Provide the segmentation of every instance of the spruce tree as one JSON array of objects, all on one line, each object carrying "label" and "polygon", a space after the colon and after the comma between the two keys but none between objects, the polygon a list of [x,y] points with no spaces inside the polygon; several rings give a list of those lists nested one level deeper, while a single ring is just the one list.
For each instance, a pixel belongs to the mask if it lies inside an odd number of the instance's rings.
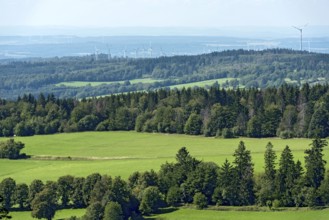
[{"label": "spruce tree", "polygon": [[254,201],[255,197],[253,187],[254,189],[253,170],[254,172],[253,166],[254,166],[251,159],[250,151],[245,149],[246,148],[243,141],[242,140],[239,144],[239,145],[234,154],[235,160],[234,158],[235,169],[238,180],[236,192],[238,196],[238,202],[237,200],[238,205],[250,205],[254,203]]},{"label": "spruce tree", "polygon": [[306,171],[305,176],[306,186],[314,187],[316,189],[320,186],[325,174],[325,166],[326,162],[323,158],[323,154],[322,152],[324,147],[327,146],[327,141],[319,139],[314,139],[311,145],[311,149],[309,149],[305,150],[305,165]]}]

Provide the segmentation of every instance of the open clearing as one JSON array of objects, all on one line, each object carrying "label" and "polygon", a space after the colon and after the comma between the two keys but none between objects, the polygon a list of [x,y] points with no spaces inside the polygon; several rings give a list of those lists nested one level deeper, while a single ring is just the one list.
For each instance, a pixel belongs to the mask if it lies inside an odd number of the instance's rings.
[{"label": "open clearing", "polygon": [[185,87],[185,88],[194,87],[200,87],[211,86],[215,83],[218,82],[219,85],[221,85],[225,83],[227,80],[228,82],[237,78],[221,78],[219,79],[214,79],[202,81],[195,82],[191,83],[181,84],[169,86],[170,89],[176,88],[177,89],[181,89]]},{"label": "open clearing", "polygon": [[[311,141],[310,139],[289,139],[285,140],[277,138],[266,138],[262,139],[240,138],[232,139],[208,138],[201,136],[194,136],[170,134],[126,132],[121,131],[119,132],[92,132],[72,133],[49,135],[43,135],[28,137],[15,137],[15,140],[22,141],[26,145],[23,152],[33,157],[31,159],[23,160],[0,160],[0,179],[11,177],[18,182],[30,183],[33,179],[50,180],[56,180],[61,176],[69,174],[76,176],[85,176],[97,172],[114,176],[120,176],[126,178],[135,171],[143,171],[153,169],[158,171],[162,163],[174,161],[178,149],[184,146],[188,149],[192,156],[204,161],[214,161],[220,166],[227,157],[232,162],[232,156],[240,141],[244,141],[247,148],[251,151],[256,173],[263,172],[263,157],[266,144],[271,141],[277,153],[278,159],[283,148],[287,145],[292,149],[295,158],[304,163],[304,150],[308,148]],[[324,149],[324,159],[329,162],[329,146]],[[0,138],[1,141],[6,139]]]},{"label": "open clearing", "polygon": [[[85,209],[66,209],[64,210],[60,210],[56,211],[56,213],[54,217],[54,219],[67,219],[71,217],[72,216],[82,217],[85,213]],[[10,212],[10,214],[12,217],[12,219],[27,220],[35,220],[35,218],[32,218],[31,213],[30,211],[23,211],[21,212]]]},{"label": "open clearing", "polygon": [[221,211],[207,210],[203,210],[187,209],[183,208],[176,211],[164,214],[156,215],[150,217],[149,219],[173,220],[189,219],[190,220],[201,220],[205,219],[210,220],[278,220],[276,219],[285,220],[327,220],[329,215],[329,209],[319,210],[310,210],[286,211],[259,212],[253,211]]},{"label": "open clearing", "polygon": [[[75,87],[80,87],[89,86],[98,86],[104,84],[116,84],[114,83],[124,84],[125,81],[108,81],[101,82],[83,81],[72,81],[70,82],[61,82],[56,84],[56,86],[60,86]],[[151,83],[163,81],[164,80],[160,80],[148,78],[144,78],[142,79],[125,80],[128,81],[132,84],[145,83]]]}]

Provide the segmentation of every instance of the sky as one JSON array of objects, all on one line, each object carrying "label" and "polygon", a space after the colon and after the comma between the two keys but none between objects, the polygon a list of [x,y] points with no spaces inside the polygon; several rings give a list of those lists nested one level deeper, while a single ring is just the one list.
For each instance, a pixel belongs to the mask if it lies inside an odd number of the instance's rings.
[{"label": "sky", "polygon": [[296,25],[329,25],[329,0],[0,0],[0,26],[12,27],[17,26],[57,26],[80,27],[191,27],[196,28],[201,27],[206,28],[252,26],[278,27]]}]

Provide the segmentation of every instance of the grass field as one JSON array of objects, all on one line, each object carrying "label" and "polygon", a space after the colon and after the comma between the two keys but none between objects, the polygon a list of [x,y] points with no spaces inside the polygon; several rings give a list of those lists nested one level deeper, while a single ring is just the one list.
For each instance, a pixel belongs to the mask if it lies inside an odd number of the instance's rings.
[{"label": "grass field", "polygon": [[[311,139],[291,139],[285,140],[277,138],[261,139],[242,138],[232,139],[226,139],[208,138],[200,136],[193,136],[172,134],[172,135],[153,133],[121,132],[85,132],[81,133],[72,133],[26,137],[15,137],[16,140],[21,141],[26,144],[23,152],[29,155],[33,155],[31,159],[23,160],[0,160],[0,180],[7,177],[12,177],[18,182],[23,182],[30,183],[33,179],[50,180],[56,180],[61,176],[68,174],[76,176],[86,176],[95,172],[126,178],[135,171],[143,171],[153,169],[157,171],[162,163],[174,161],[178,149],[184,146],[190,151],[191,155],[201,160],[208,161],[213,161],[220,165],[223,163],[226,158],[232,161],[232,154],[242,139],[245,143],[247,148],[251,151],[253,161],[255,165],[255,172],[263,172],[263,156],[266,144],[270,141],[272,142],[279,158],[279,155],[285,146],[289,145],[293,151],[295,158],[304,162],[304,150],[309,147]],[[325,150],[325,160],[329,161],[329,146]],[[6,139],[0,138],[1,141]]]},{"label": "grass field", "polygon": [[[90,82],[80,81],[72,81],[70,82],[61,82],[56,84],[56,86],[60,86],[75,87],[82,87],[90,85],[91,86],[98,86],[104,84],[111,84],[118,83],[122,84],[126,81],[110,81],[100,82],[96,82],[88,81]],[[145,83],[152,83],[162,81],[162,80],[153,79],[149,78],[144,78],[142,79],[136,79],[130,80],[128,81],[132,84]]]},{"label": "grass field", "polygon": [[309,210],[283,211],[260,212],[254,211],[223,211],[205,210],[185,209],[183,208],[176,211],[164,214],[151,216],[149,219],[174,220],[188,219],[189,220],[242,220],[295,220],[328,220],[329,213],[329,209],[319,210]]},{"label": "grass field", "polygon": [[[82,217],[85,213],[85,209],[66,209],[64,210],[60,210],[56,211],[55,217],[53,218],[58,220],[61,219],[66,219],[71,217],[72,216]],[[11,215],[13,220],[35,220],[35,218],[32,218],[31,213],[30,211],[26,211],[22,212],[10,212],[10,216]]]},{"label": "grass field", "polygon": [[173,88],[182,89],[184,86],[185,88],[192,87],[196,87],[194,86],[200,87],[211,86],[217,81],[219,85],[221,85],[227,81],[230,81],[235,79],[237,78],[221,78],[219,79],[215,79],[202,81],[190,83],[174,85],[170,86],[169,86],[172,90]]}]

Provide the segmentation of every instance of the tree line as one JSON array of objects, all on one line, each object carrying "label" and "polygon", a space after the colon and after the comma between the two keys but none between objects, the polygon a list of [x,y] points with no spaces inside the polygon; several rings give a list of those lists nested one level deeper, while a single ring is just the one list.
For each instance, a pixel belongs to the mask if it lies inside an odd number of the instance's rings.
[{"label": "tree line", "polygon": [[254,137],[274,137],[289,138],[296,137],[323,138],[329,136],[329,84],[311,86],[307,83],[301,88],[291,85],[284,84],[278,88],[273,87],[264,89],[222,89],[218,84],[208,89],[199,88],[176,90],[159,89],[155,91],[126,93],[106,97],[77,100],[72,98],[64,99],[57,98],[53,95],[47,95],[41,94],[37,97],[31,95],[25,95],[14,101],[0,99],[0,136],[26,136],[38,134],[51,134],[61,132],[96,131],[133,130],[140,132],[156,132],[211,136],[230,138],[241,136]]},{"label": "tree line", "polygon": [[[75,57],[68,57],[41,59],[36,58],[18,61],[0,61],[0,92],[2,98],[13,99],[24,94],[30,93],[36,96],[41,93],[47,94],[54,94],[58,97],[65,98],[72,97],[81,98],[141,90],[153,90],[172,85],[222,78],[236,78],[230,86],[235,88],[241,86],[248,88],[253,87],[257,88],[278,87],[287,82],[300,86],[305,83],[319,83],[328,81],[329,55],[296,51],[284,49],[270,49],[272,50],[256,51],[234,50],[191,56],[185,56],[163,57],[151,59],[129,59],[117,58],[108,60],[106,55],[100,55],[97,61],[93,56]],[[88,86],[75,88],[55,85],[58,83],[72,81],[95,82],[110,82],[127,81],[123,83],[115,83],[110,85]],[[160,79],[161,82],[130,84],[129,80],[142,78]]]},{"label": "tree line", "polygon": [[[2,205],[5,209],[10,210],[17,206],[19,210],[31,210],[32,216],[36,218],[52,219],[57,209],[74,208],[86,208],[86,213],[81,219],[91,220],[106,219],[141,219],[143,215],[155,213],[161,208],[169,206],[179,206],[185,204],[193,204],[198,208],[203,209],[210,205],[225,206],[242,206],[255,205],[266,206],[270,208],[287,207],[309,207],[324,206],[329,204],[329,175],[325,171],[326,162],[323,158],[323,148],[327,146],[327,141],[320,139],[313,139],[309,149],[305,150],[305,165],[303,169],[300,161],[295,161],[289,146],[284,147],[277,164],[277,156],[271,143],[267,144],[264,156],[264,170],[262,174],[255,175],[250,151],[246,147],[242,140],[233,154],[234,159],[231,163],[227,160],[220,166],[213,162],[206,162],[195,159],[184,146],[177,153],[175,162],[162,164],[158,172],[153,171],[137,172],[132,173],[127,180],[116,177],[95,173],[85,177],[62,176],[56,181],[49,181],[45,183],[38,179],[34,180],[28,185],[24,183],[17,184],[12,178],[3,179],[0,185],[0,195],[3,199]],[[69,219],[79,219],[73,216]]]}]

